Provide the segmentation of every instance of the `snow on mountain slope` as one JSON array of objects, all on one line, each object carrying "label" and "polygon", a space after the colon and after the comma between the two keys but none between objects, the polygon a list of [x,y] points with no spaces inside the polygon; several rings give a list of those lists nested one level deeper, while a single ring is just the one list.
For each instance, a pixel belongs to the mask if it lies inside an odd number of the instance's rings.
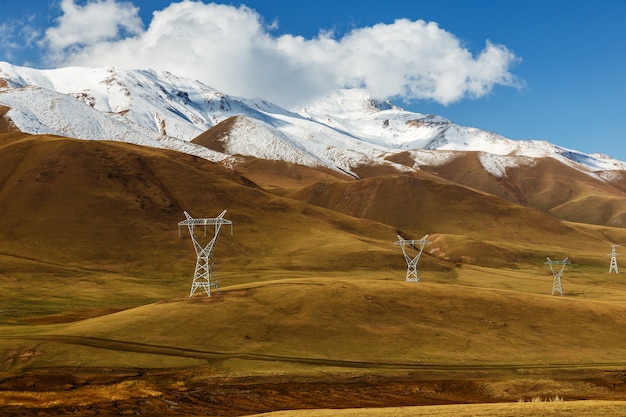
[{"label": "snow on mountain slope", "polygon": [[[481,151],[481,160],[485,169],[497,176],[506,175],[506,167],[532,163],[532,158],[552,157],[586,172],[626,170],[626,163],[601,155],[592,155],[558,147],[547,142],[511,140],[491,132],[469,127],[459,126],[440,116],[408,112],[387,101],[374,100],[361,90],[342,90],[296,111],[290,111],[261,99],[247,99],[228,96],[199,82],[152,70],[122,70],[114,68],[66,68],[50,70],[39,70],[15,66],[0,62],[0,79],[7,85],[0,88],[0,103],[11,108],[8,115],[21,131],[32,133],[48,133],[88,139],[111,139],[151,146],[167,147],[213,160],[222,160],[228,156],[191,143],[193,138],[228,118],[238,116],[230,132],[224,138],[224,148],[230,154],[248,155],[269,159],[279,159],[311,166],[320,165],[347,172],[361,165],[392,165],[401,170],[419,169],[419,165],[435,165],[440,161],[455,157],[455,151]],[[412,168],[397,164],[385,159],[398,152],[409,152],[415,163]]]},{"label": "snow on mountain slope", "polygon": [[214,161],[220,161],[230,157],[176,138],[161,135],[133,123],[124,118],[117,115],[107,115],[94,109],[81,101],[60,93],[40,87],[27,86],[25,87],[1,92],[0,102],[7,106],[21,111],[10,111],[9,115],[14,123],[24,132],[35,134],[50,134],[83,139],[112,140],[160,148],[170,148]]},{"label": "snow on mountain slope", "polygon": [[248,117],[237,117],[228,135],[237,138],[255,138],[251,141],[235,140],[228,140],[225,146],[229,154],[239,154],[257,157],[263,159],[299,161],[305,165],[313,166],[324,164],[316,156],[295,142],[287,135],[270,125]]},{"label": "snow on mountain slope", "polygon": [[[136,126],[108,116],[92,108],[81,101],[69,98],[67,96],[45,88],[31,86],[27,86],[17,90],[10,90],[2,94],[2,103],[10,107],[22,109],[18,112],[11,112],[12,119],[16,125],[22,127],[27,126],[29,133],[37,134],[42,133],[69,136],[84,139],[98,139],[106,137],[120,141],[156,147],[162,147],[158,140],[158,135],[146,129],[140,129]],[[57,114],[64,114],[64,118],[58,118]]]},{"label": "snow on mountain slope", "polygon": [[511,140],[495,133],[471,127],[459,126],[440,116],[428,115],[405,111],[389,102],[378,102],[369,98],[362,90],[343,90],[330,96],[301,110],[302,114],[320,122],[348,132],[364,141],[396,151],[409,150],[418,165],[435,165],[454,157],[454,153],[446,153],[444,156],[422,150],[453,151],[477,151],[486,154],[482,157],[484,168],[498,176],[503,175],[503,168],[507,166],[515,166],[517,157],[519,164],[527,165],[530,158],[551,157],[569,165],[591,171],[622,170],[626,169],[626,163],[606,155],[584,153],[560,147],[545,141],[527,140]]}]

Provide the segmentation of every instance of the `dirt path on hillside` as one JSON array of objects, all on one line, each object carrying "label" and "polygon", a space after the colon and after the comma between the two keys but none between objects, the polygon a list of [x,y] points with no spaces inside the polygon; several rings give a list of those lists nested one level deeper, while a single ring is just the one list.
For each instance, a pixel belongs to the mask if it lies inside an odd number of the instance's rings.
[{"label": "dirt path on hillside", "polygon": [[533,364],[514,363],[469,365],[463,364],[435,364],[408,362],[362,361],[290,356],[268,355],[256,353],[213,351],[186,348],[93,337],[58,335],[41,335],[41,336],[2,338],[6,339],[22,339],[46,342],[53,342],[120,351],[183,357],[193,359],[201,359],[209,361],[234,359],[275,363],[279,362],[318,366],[337,367],[357,370],[361,368],[373,370],[422,371],[453,372],[487,371],[491,372],[500,370],[533,369],[545,370],[550,369],[563,369],[592,368],[599,369],[622,368],[626,369],[626,362],[604,363],[557,363],[549,364],[545,363]]},{"label": "dirt path on hillside", "polygon": [[434,371],[410,372],[399,375],[331,375],[323,377],[272,376],[231,378],[210,376],[199,371],[180,371],[162,372],[122,369],[79,369],[61,368],[34,372],[11,377],[6,376],[0,382],[0,414],[4,416],[55,416],[62,415],[89,416],[93,415],[108,416],[131,414],[170,416],[210,415],[215,416],[240,416],[279,410],[298,409],[380,407],[497,402],[513,402],[523,399],[560,397],[566,400],[587,399],[613,400],[626,398],[626,370],[572,369],[468,371]]}]

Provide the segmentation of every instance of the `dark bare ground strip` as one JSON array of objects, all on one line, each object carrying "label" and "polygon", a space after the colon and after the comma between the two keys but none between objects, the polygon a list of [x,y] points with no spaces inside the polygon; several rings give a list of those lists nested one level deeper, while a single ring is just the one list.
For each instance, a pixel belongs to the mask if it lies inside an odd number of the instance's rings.
[{"label": "dark bare ground strip", "polygon": [[[95,338],[60,336],[44,336],[33,340],[73,344],[114,350],[169,355],[219,361],[232,358],[273,362],[288,362],[354,369],[350,374],[329,373],[325,376],[276,375],[272,376],[236,377],[216,376],[202,369],[180,370],[74,368],[35,369],[0,380],[0,390],[33,393],[47,392],[60,393],[75,392],[80,395],[81,388],[112,386],[124,381],[147,383],[159,395],[151,397],[134,393],[131,388],[123,401],[94,401],[85,405],[61,404],[37,407],[0,406],[0,416],[24,416],[93,415],[110,416],[128,414],[175,416],[213,415],[240,416],[280,410],[331,408],[387,407],[518,401],[522,397],[530,398],[537,392],[537,379],[542,381],[542,394],[548,396],[567,392],[566,399],[625,399],[626,393],[626,364],[541,365],[533,366],[515,364],[471,366],[374,362],[358,362],[249,354],[213,352]],[[517,387],[516,390],[493,390],[494,385]]]},{"label": "dark bare ground strip", "polygon": [[[129,394],[125,400],[91,403],[80,406],[59,404],[49,407],[32,407],[0,406],[0,416],[50,416],[67,415],[84,416],[95,415],[110,416],[128,414],[171,416],[217,415],[228,416],[240,416],[279,410],[335,408],[386,407],[500,402],[514,402],[525,395],[536,391],[537,380],[543,380],[543,395],[553,395],[567,390],[566,400],[583,399],[613,400],[626,398],[626,371],[595,369],[542,369],[531,374],[510,370],[439,370],[411,371],[393,375],[377,374],[311,376],[283,375],[255,377],[235,377],[213,376],[198,369],[186,370],[101,369],[90,368],[56,368],[29,372],[0,381],[0,391],[43,392],[75,392],[79,395],[82,387],[109,386],[125,381],[142,381],[160,394],[152,397]],[[494,392],[493,385],[502,383],[525,387],[513,392]]]},{"label": "dark bare ground strip", "polygon": [[112,385],[124,381],[145,381],[162,394],[158,397],[148,398],[131,398],[122,401],[98,402],[83,406],[23,407],[0,407],[0,414],[4,416],[111,415],[132,414],[174,416],[208,415],[239,416],[288,409],[341,408],[447,404],[468,402],[459,390],[473,396],[481,389],[475,382],[429,381],[415,381],[403,378],[399,380],[370,375],[354,377],[343,376],[332,376],[328,378],[279,376],[265,377],[243,377],[237,378],[204,376],[197,371],[160,371],[58,368],[33,372],[4,380],[0,384],[0,391],[34,391],[41,392],[78,390],[82,387],[93,385]]}]

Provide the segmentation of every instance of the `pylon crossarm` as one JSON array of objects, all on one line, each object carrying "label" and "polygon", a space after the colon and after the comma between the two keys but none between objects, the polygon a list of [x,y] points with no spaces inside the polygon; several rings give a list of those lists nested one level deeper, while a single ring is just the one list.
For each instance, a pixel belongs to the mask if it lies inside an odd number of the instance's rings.
[{"label": "pylon crossarm", "polygon": [[224,210],[218,217],[214,218],[202,218],[194,219],[185,211],[186,220],[178,222],[179,237],[180,235],[180,226],[188,226],[189,230],[192,235],[194,234],[194,226],[204,226],[204,232],[206,236],[206,225],[215,225],[217,231],[224,224],[231,225],[231,236],[232,234],[232,221],[223,218],[227,210]]}]

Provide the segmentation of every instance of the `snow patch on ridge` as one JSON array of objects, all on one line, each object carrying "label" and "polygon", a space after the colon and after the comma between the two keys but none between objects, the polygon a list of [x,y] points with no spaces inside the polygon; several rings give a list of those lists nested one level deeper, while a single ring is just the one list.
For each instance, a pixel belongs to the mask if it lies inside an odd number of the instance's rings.
[{"label": "snow patch on ridge", "polygon": [[531,167],[536,165],[534,158],[528,157],[502,155],[480,152],[478,156],[482,166],[488,172],[497,177],[506,177],[508,167],[509,168],[518,167],[524,165],[531,166]]},{"label": "snow patch on ridge", "polygon": [[413,150],[408,153],[415,162],[413,166],[415,169],[419,169],[420,166],[439,166],[444,165],[449,163],[458,157],[459,153],[455,151],[448,151],[426,150]]},{"label": "snow patch on ridge", "polygon": [[[226,151],[230,154],[237,154],[251,156],[263,159],[277,159],[295,163],[302,163],[310,166],[321,165],[321,161],[309,153],[301,146],[279,130],[253,119],[242,117],[238,117],[235,121],[231,130],[223,140],[225,144]],[[234,138],[242,138],[238,140]]]}]

